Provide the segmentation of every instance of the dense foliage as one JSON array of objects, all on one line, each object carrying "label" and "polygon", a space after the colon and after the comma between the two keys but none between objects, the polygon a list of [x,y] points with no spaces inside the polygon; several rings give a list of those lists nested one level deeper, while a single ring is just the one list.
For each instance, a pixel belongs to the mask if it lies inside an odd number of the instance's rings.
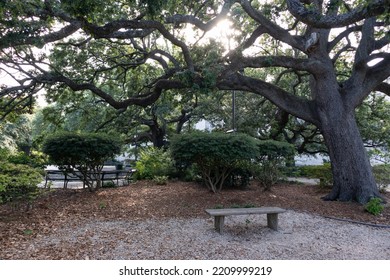
[{"label": "dense foliage", "polygon": [[271,160],[280,160],[293,157],[294,156],[296,152],[294,146],[288,143],[279,141],[271,140],[262,140],[257,142],[258,152],[258,160],[261,161],[266,159]]},{"label": "dense foliage", "polygon": [[[324,198],[328,200],[357,201],[364,204],[372,197],[380,197],[357,122],[355,111],[369,95],[378,90],[390,96],[388,80],[390,74],[388,49],[389,43],[388,14],[390,7],[388,0],[357,1],[320,0],[231,1],[227,0],[178,1],[144,0],[136,1],[120,0],[94,1],[17,0],[0,2],[1,57],[0,69],[13,83],[0,86],[0,118],[11,118],[13,113],[33,108],[38,92],[44,87],[51,101],[87,99],[104,118],[95,117],[103,122],[87,126],[97,132],[114,119],[134,128],[132,116],[137,118],[135,132],[144,131],[155,146],[162,147],[171,123],[177,123],[178,132],[194,110],[209,102],[200,100],[199,95],[210,96],[219,91],[234,91],[261,96],[266,103],[275,105],[279,108],[265,118],[270,119],[273,125],[262,126],[248,120],[254,127],[252,136],[268,135],[275,140],[285,139],[303,151],[316,152],[329,152],[334,182],[332,192]],[[79,107],[83,102],[63,102],[65,108],[60,109],[59,117],[70,111],[78,115],[90,111],[88,106]],[[263,113],[257,110],[262,100],[246,110],[254,112],[254,119],[264,119]],[[371,145],[382,145],[382,135],[387,135],[385,130],[372,138]],[[189,105],[173,111],[168,108],[171,101]],[[127,111],[131,106],[147,111],[138,117],[136,112]],[[103,113],[99,107],[113,107]],[[363,126],[371,127],[371,122],[364,121]]]},{"label": "dense foliage", "polygon": [[322,165],[314,165],[302,166],[298,169],[300,169],[300,173],[299,175],[304,177],[311,178],[319,179],[320,181],[320,186],[326,187],[332,185],[333,181],[331,166],[329,163],[326,163]]},{"label": "dense foliage", "polygon": [[139,179],[154,179],[161,178],[166,175],[167,177],[171,175],[174,167],[173,162],[170,156],[169,152],[161,148],[149,147],[143,149],[140,153],[140,157],[136,164],[137,171],[136,176]]},{"label": "dense foliage", "polygon": [[201,132],[195,132],[178,136],[173,139],[171,143],[171,147],[172,155],[178,166],[189,166],[192,164],[196,164],[200,171],[204,182],[208,188],[214,192],[220,191],[224,185],[225,181],[229,175],[237,166],[241,161],[249,161],[255,158],[256,154],[256,140],[246,135],[242,134],[209,133]]},{"label": "dense foliage", "polygon": [[383,191],[390,186],[390,164],[379,164],[381,165],[377,165],[373,166],[373,172],[376,179],[377,184],[380,191]]},{"label": "dense foliage", "polygon": [[229,134],[217,132],[212,133],[202,132],[194,132],[181,135],[176,137],[172,140],[170,148],[177,167],[181,173],[187,172],[187,169],[196,165],[206,186],[214,192],[220,191],[225,186],[247,187],[250,177],[254,176],[262,182],[263,186],[267,189],[280,178],[279,167],[285,163],[285,159],[294,155],[295,151],[293,146],[287,143],[270,140],[266,141],[259,140],[244,134],[237,133]]},{"label": "dense foliage", "polygon": [[369,202],[365,205],[365,210],[370,213],[376,216],[380,214],[384,210],[383,201],[379,198],[371,198]]},{"label": "dense foliage", "polygon": [[[121,142],[116,138],[105,134],[62,132],[48,136],[43,145],[43,152],[47,154],[52,163],[58,165],[60,169],[68,172],[79,171],[83,179],[91,191],[101,186],[100,175],[105,160],[111,159],[121,151]],[[93,181],[97,182],[96,186],[94,185]],[[73,173],[77,175],[79,173]]]},{"label": "dense foliage", "polygon": [[38,194],[38,185],[43,179],[42,169],[36,168],[28,164],[12,163],[15,158],[6,151],[4,150],[0,150],[0,203],[6,203],[8,202],[16,204],[20,202],[26,202],[30,203]]},{"label": "dense foliage", "polygon": [[278,141],[272,140],[263,140],[257,142],[257,149],[258,155],[256,159],[256,164],[253,170],[252,174],[260,181],[263,186],[265,190],[270,190],[271,186],[277,182],[280,178],[282,176],[281,167],[285,166],[294,156],[296,152],[294,146],[285,142]]}]

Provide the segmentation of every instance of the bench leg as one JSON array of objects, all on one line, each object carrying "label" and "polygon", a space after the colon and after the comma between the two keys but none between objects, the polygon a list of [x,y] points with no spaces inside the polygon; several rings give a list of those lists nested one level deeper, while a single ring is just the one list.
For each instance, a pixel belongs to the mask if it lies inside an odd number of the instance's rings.
[{"label": "bench leg", "polygon": [[217,232],[221,233],[223,232],[224,220],[225,216],[215,216],[215,228],[217,231]]},{"label": "bench leg", "polygon": [[267,214],[267,226],[272,229],[276,231],[278,231],[278,214],[276,213],[271,213]]}]

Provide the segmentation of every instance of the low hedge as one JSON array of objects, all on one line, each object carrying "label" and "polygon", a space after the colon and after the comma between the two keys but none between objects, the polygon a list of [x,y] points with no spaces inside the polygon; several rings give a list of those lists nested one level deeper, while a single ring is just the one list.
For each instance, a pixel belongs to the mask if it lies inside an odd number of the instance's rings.
[{"label": "low hedge", "polygon": [[38,185],[43,179],[43,175],[41,170],[24,164],[15,164],[7,162],[0,161],[0,203],[23,201],[30,201],[34,199],[38,194]]}]

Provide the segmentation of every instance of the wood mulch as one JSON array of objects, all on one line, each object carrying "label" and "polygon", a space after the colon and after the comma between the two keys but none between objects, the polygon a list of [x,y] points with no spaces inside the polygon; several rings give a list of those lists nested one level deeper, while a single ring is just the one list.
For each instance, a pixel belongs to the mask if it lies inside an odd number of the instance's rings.
[{"label": "wood mulch", "polygon": [[59,189],[45,192],[34,202],[32,209],[26,211],[22,209],[16,210],[7,205],[0,205],[0,259],[12,259],[12,255],[3,255],[4,249],[17,248],[19,243],[30,241],[37,237],[51,234],[66,226],[72,225],[76,226],[94,220],[126,220],[149,219],[207,217],[203,209],[221,206],[225,207],[274,206],[329,217],[339,218],[380,225],[390,225],[390,193],[382,194],[389,202],[380,216],[375,216],[365,211],[363,206],[353,202],[324,201],[320,198],[330,191],[316,186],[292,184],[280,184],[273,186],[272,191],[264,192],[257,182],[252,182],[250,188],[246,190],[228,189],[216,194],[210,192],[198,184],[189,182],[171,181],[167,185],[159,186],[150,181],[138,181],[128,186],[108,189],[102,189],[93,193],[86,190]]}]

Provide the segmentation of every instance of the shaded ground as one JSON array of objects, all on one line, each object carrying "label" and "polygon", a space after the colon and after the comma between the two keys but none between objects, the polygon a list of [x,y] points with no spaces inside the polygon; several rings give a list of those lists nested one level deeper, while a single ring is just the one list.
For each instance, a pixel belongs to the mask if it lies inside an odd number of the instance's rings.
[{"label": "shaded ground", "polygon": [[[40,238],[60,231],[65,227],[81,227],[88,223],[110,221],[132,221],[153,219],[176,218],[184,219],[191,218],[204,218],[208,217],[203,210],[207,208],[214,208],[218,206],[230,207],[241,206],[277,206],[296,211],[343,219],[348,219],[371,224],[390,225],[390,207],[387,206],[382,214],[378,216],[374,216],[364,211],[364,207],[356,203],[326,202],[320,199],[329,191],[321,189],[317,186],[281,184],[273,187],[272,192],[264,192],[258,184],[253,182],[249,190],[226,190],[219,194],[214,194],[194,183],[178,182],[171,182],[165,186],[158,186],[148,181],[140,181],[129,186],[110,189],[103,189],[95,193],[81,190],[57,190],[46,193],[35,202],[33,207],[29,212],[19,211],[12,211],[9,206],[0,206],[0,259],[8,259],[23,258],[22,251]],[[61,254],[66,252],[67,258],[78,258],[78,251],[83,248],[66,248],[56,247],[52,258],[61,258]],[[390,193],[386,193],[385,197],[390,201]],[[25,258],[35,258],[31,255]]]}]

